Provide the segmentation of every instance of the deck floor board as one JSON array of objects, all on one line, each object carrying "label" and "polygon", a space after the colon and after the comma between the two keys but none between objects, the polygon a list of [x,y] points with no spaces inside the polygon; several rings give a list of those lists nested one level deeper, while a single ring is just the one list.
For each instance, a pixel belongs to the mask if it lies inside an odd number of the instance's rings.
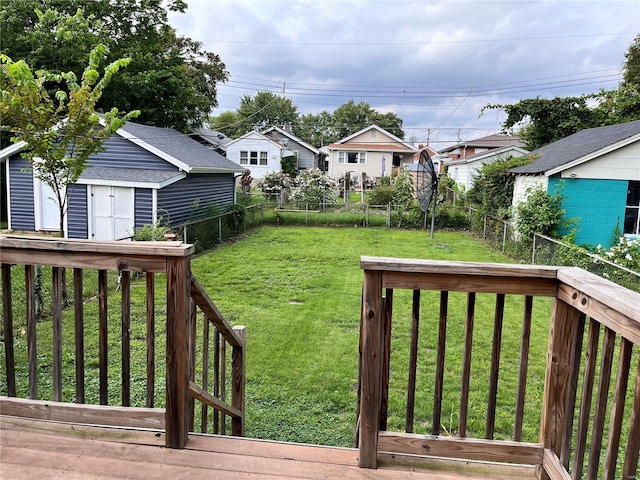
[{"label": "deck floor board", "polygon": [[159,479],[176,480],[200,478],[223,478],[306,479],[310,480],[336,478],[343,480],[378,479],[469,480],[504,479],[518,477],[533,478],[531,469],[508,467],[498,475],[495,467],[471,465],[456,461],[457,471],[452,471],[452,462],[411,463],[391,461],[391,456],[381,458],[381,467],[375,470],[357,468],[357,450],[353,449],[315,446],[230,437],[192,435],[184,451],[164,448],[164,433],[140,430],[94,427],[30,420],[0,416],[0,478],[25,479],[38,478],[93,479],[100,480],[123,479]]}]

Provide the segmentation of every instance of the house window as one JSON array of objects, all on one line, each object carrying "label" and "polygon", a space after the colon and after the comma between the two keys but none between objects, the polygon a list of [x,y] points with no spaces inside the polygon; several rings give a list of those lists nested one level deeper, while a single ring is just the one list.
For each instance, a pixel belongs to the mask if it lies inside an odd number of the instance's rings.
[{"label": "house window", "polygon": [[248,163],[248,152],[246,151],[240,151],[240,164],[243,165],[247,165]]},{"label": "house window", "polygon": [[254,151],[250,151],[252,152],[249,152],[250,164],[251,165],[258,165],[258,152]]},{"label": "house window", "polygon": [[629,181],[628,188],[625,215],[624,228],[623,234],[632,234],[636,235],[640,234],[640,181]]},{"label": "house window", "polygon": [[266,166],[268,162],[268,156],[267,158],[268,152],[260,152],[260,165],[262,166]]},{"label": "house window", "polygon": [[339,164],[365,164],[366,158],[366,152],[362,151],[363,152],[343,152],[339,152],[338,161]]}]

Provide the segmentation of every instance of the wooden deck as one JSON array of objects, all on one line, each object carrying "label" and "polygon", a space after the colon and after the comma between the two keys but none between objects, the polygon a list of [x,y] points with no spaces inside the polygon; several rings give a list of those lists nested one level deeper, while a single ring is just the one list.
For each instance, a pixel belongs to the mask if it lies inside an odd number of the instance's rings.
[{"label": "wooden deck", "polygon": [[533,468],[527,467],[494,465],[481,463],[453,462],[435,459],[417,461],[381,454],[378,469],[362,469],[357,466],[358,450],[274,442],[231,437],[191,435],[185,450],[166,449],[163,433],[145,430],[94,427],[0,416],[0,478],[13,479],[53,478],[76,479],[153,479],[240,478],[282,479],[289,478],[322,479],[334,478],[347,479],[396,479],[453,480],[535,478]]}]

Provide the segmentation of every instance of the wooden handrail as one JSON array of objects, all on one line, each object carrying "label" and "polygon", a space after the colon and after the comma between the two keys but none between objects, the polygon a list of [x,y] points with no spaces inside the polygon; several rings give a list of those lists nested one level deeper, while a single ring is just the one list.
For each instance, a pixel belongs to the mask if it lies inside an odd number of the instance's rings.
[{"label": "wooden handrail", "polygon": [[[538,466],[540,478],[569,479],[569,459],[574,458],[573,472],[580,478],[585,458],[589,478],[617,478],[621,473],[625,479],[635,478],[640,454],[640,382],[630,365],[632,345],[640,346],[640,294],[574,267],[565,267],[457,262],[377,257],[360,257],[364,275],[360,345],[359,436],[359,466],[376,468],[378,450],[397,453],[439,455],[482,460],[526,462]],[[413,290],[413,305],[407,407],[406,432],[412,432],[415,383],[416,349],[420,311],[420,290],[440,292],[440,313],[433,406],[433,422],[439,422],[441,412],[442,384],[446,341],[448,292],[468,292],[462,374],[459,437],[440,439],[439,425],[433,425],[433,436],[385,432],[392,323],[392,301],[394,289]],[[519,354],[519,375],[515,409],[517,417],[523,417],[528,370],[529,342],[534,297],[549,297],[553,299],[540,427],[540,444],[522,444],[522,418],[514,419],[514,442],[493,442],[494,417],[505,298],[505,294],[523,296],[522,333]],[[485,439],[466,439],[465,434],[476,293],[496,294],[496,300]],[[636,381],[631,413],[624,412],[628,380]],[[625,440],[620,438],[625,420],[629,431],[623,463],[618,463],[618,450]],[[588,432],[595,375],[599,375],[591,437]],[[614,370],[614,347],[618,336],[622,338],[617,359],[617,374]],[[604,328],[603,353],[598,355],[598,340],[601,324]],[[588,322],[589,327],[586,358],[581,350]],[[604,471],[598,472],[601,452],[604,456]],[[573,429],[574,411],[578,412],[579,424]],[[584,378],[580,392],[578,378],[583,371]],[[606,453],[601,447],[608,431]],[[585,445],[591,442],[591,452],[585,452]],[[602,357],[599,370],[595,360]],[[605,424],[605,418],[610,418],[609,429]],[[606,403],[611,394],[614,402]]]}]

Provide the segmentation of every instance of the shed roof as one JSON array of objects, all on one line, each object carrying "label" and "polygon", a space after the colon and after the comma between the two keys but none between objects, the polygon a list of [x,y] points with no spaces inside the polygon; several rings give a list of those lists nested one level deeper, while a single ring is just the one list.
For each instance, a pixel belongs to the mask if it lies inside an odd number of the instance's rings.
[{"label": "shed roof", "polygon": [[584,159],[585,161],[596,157],[634,141],[640,140],[640,120],[622,124],[599,127],[583,130],[533,151],[530,155],[537,159],[529,164],[509,170],[510,172],[520,174],[543,174]]}]

